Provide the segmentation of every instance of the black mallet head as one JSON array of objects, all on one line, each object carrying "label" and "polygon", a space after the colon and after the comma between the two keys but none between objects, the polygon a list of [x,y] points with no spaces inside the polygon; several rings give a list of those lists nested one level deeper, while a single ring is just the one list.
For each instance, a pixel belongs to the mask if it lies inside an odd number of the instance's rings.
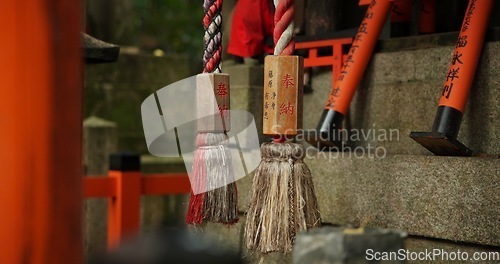
[{"label": "black mallet head", "polygon": [[446,136],[444,133],[432,132],[411,132],[410,135],[411,138],[436,155],[441,156],[472,156],[472,150],[467,147],[457,140]]}]

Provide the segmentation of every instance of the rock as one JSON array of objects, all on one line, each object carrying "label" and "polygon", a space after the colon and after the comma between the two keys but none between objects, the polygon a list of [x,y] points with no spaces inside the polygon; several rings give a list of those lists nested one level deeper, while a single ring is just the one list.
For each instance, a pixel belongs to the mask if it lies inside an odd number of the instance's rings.
[{"label": "rock", "polygon": [[300,233],[297,237],[293,251],[293,264],[304,264],[309,263],[322,264],[333,263],[337,264],[346,263],[368,263],[374,252],[384,253],[387,252],[398,252],[398,250],[404,249],[404,240],[406,233],[384,229],[365,229],[361,228],[359,229],[339,228],[328,226],[317,229],[313,229],[309,231]]}]

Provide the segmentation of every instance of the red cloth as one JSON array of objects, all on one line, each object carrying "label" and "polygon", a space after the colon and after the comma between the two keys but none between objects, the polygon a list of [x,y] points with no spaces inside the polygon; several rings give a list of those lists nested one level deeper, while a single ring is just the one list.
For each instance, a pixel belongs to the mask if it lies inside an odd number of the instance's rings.
[{"label": "red cloth", "polygon": [[272,1],[266,0],[238,0],[234,9],[227,53],[241,57],[252,57],[260,54],[264,52],[269,53],[273,53],[273,47],[265,45],[264,41],[266,37],[272,37],[274,24],[273,17],[274,8]]}]

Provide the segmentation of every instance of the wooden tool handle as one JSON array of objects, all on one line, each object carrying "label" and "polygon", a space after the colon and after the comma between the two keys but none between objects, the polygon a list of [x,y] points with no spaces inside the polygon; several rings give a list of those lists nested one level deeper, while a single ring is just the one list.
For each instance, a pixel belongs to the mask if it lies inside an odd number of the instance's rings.
[{"label": "wooden tool handle", "polygon": [[349,109],[350,104],[357,87],[362,79],[366,68],[370,60],[378,38],[383,28],[389,12],[391,8],[391,0],[371,0],[369,4],[368,8],[363,19],[342,67],[340,76],[336,77],[333,88],[327,102],[325,109],[330,109],[340,113],[346,115]]},{"label": "wooden tool handle", "polygon": [[229,113],[230,101],[230,94],[229,75],[222,73],[204,73],[197,75],[196,80],[197,94],[196,92],[197,102],[197,107],[198,117],[203,116],[202,118],[198,118],[197,123],[198,132],[226,132],[230,130],[230,117]]},{"label": "wooden tool handle", "polygon": [[447,106],[458,110],[464,114],[470,90],[472,85],[483,46],[488,24],[490,14],[494,4],[495,0],[470,0],[466,13],[464,17],[461,29],[449,67],[439,103],[439,106]]},{"label": "wooden tool handle", "polygon": [[303,58],[299,56],[268,56],[265,58],[264,77],[264,92],[263,115],[263,134],[268,135],[291,136],[297,134],[297,130],[302,128],[303,65]]}]

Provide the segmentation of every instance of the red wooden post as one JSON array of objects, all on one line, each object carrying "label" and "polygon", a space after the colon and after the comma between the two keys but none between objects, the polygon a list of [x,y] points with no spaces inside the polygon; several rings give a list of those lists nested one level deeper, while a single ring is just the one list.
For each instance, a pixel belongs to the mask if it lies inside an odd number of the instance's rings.
[{"label": "red wooden post", "polygon": [[[340,75],[342,67],[342,63],[344,62],[346,57],[343,53],[343,46],[352,44],[352,38],[340,38],[338,39],[334,39],[314,41],[302,42],[296,42],[295,47],[296,50],[303,49],[307,49],[309,50],[307,58],[304,58],[304,67],[327,66],[332,66],[332,90],[335,84],[335,81]],[[324,47],[332,47],[332,55],[322,56],[318,56],[318,49]]]},{"label": "red wooden post", "polygon": [[0,163],[3,172],[0,178],[0,200],[2,211],[0,219],[0,264],[19,263],[49,263],[53,264],[82,263],[81,186],[82,169],[81,148],[82,114],[82,64],[80,30],[80,2],[59,0],[33,0],[29,1],[9,0],[0,0],[0,30],[2,37],[0,44]]},{"label": "red wooden post", "polygon": [[110,168],[109,177],[115,180],[116,190],[116,196],[108,198],[108,249],[116,248],[124,237],[136,235],[139,229],[140,219],[141,174],[140,171],[140,159],[139,155],[133,154],[122,154],[111,154],[110,161]]}]

